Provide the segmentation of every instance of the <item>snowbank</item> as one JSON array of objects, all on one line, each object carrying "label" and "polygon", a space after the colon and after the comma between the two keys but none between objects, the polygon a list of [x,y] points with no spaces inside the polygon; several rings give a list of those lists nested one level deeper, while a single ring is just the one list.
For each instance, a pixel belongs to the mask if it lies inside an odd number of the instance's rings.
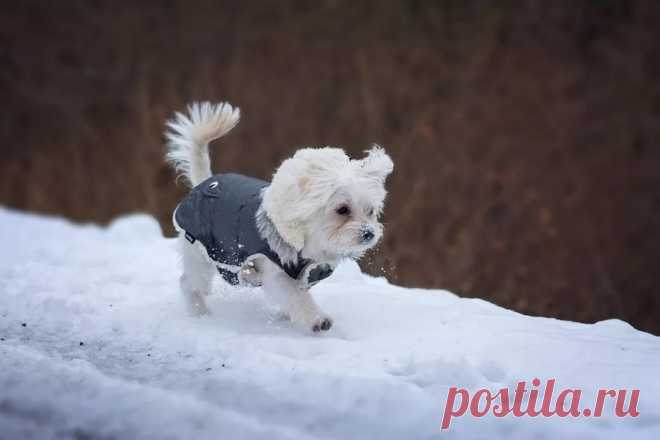
[{"label": "snowbank", "polygon": [[[155,219],[142,215],[124,216],[105,228],[0,209],[0,438],[156,438],[160,439],[319,438],[380,438],[385,439],[462,438],[660,438],[660,339],[615,320],[589,325],[521,315],[477,299],[463,299],[445,291],[400,288],[360,273],[356,265],[346,264],[313,291],[321,306],[335,318],[335,328],[322,336],[307,334],[278,319],[258,289],[231,289],[218,282],[208,304],[214,315],[202,319],[188,318],[178,292],[178,264],[174,240],[163,238]],[[449,387],[496,390],[534,379],[556,379],[558,388],[579,388],[589,397],[599,388],[640,389],[639,417],[615,418],[610,404],[600,418],[455,417],[449,430],[439,431]]]}]

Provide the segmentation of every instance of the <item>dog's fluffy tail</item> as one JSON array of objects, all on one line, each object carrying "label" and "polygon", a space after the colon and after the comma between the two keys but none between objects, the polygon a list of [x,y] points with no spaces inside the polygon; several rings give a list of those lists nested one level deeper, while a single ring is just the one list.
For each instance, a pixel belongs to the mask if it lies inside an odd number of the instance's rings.
[{"label": "dog's fluffy tail", "polygon": [[177,171],[178,176],[184,176],[190,185],[194,187],[212,175],[211,170],[208,143],[225,135],[240,121],[240,110],[227,103],[214,104],[207,102],[189,104],[187,114],[176,113],[175,117],[166,124],[169,129],[166,133],[168,148],[166,159]]}]

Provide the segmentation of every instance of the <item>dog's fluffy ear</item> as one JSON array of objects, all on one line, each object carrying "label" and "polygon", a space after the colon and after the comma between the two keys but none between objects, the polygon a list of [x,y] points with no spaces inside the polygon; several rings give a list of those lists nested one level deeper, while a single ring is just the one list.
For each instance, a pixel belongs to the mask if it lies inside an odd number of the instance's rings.
[{"label": "dog's fluffy ear", "polygon": [[382,183],[393,170],[393,162],[388,154],[384,150],[383,148],[378,145],[374,144],[371,149],[367,151],[368,155],[361,162],[362,173],[366,176],[375,179]]},{"label": "dog's fluffy ear", "polygon": [[284,240],[298,251],[302,250],[305,240],[303,224],[321,208],[325,205],[334,190],[337,180],[337,173],[346,168],[349,159],[341,148],[307,148],[297,151],[293,157],[284,161],[274,174],[271,184],[266,188],[263,194],[263,203],[267,214]]}]

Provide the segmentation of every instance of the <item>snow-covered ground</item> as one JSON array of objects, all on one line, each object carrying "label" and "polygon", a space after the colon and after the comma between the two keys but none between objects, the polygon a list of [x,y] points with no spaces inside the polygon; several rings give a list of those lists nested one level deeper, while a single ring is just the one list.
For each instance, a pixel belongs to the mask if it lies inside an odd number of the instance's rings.
[{"label": "snow-covered ground", "polygon": [[[362,275],[355,264],[344,264],[331,278],[314,288],[314,296],[335,319],[334,328],[323,336],[306,333],[279,319],[258,289],[231,289],[218,282],[209,302],[212,317],[188,318],[178,292],[179,268],[174,239],[164,239],[155,220],[145,215],[123,216],[106,228],[74,224],[62,219],[32,215],[0,208],[0,438],[170,439],[289,439],[392,439],[461,438],[551,439],[660,438],[660,339],[614,319],[591,325],[521,315],[481,300],[460,298],[446,291],[410,289],[390,285],[385,279]],[[640,389],[639,417],[616,418],[609,403],[600,418],[454,417],[449,430],[439,430],[449,387],[496,390],[534,379],[557,379],[556,388],[579,388],[589,397],[599,388]]]}]

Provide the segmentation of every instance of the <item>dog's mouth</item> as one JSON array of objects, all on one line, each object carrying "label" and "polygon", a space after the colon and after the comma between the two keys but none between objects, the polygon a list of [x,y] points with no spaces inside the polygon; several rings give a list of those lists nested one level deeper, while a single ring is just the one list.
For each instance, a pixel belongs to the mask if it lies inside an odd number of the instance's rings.
[{"label": "dog's mouth", "polygon": [[367,251],[373,247],[377,243],[373,243],[356,245],[356,246],[352,248],[345,251],[342,255],[344,258],[357,259],[361,258]]},{"label": "dog's mouth", "polygon": [[342,255],[342,258],[356,260],[362,257],[366,251],[367,250],[363,250],[361,251],[351,251],[347,252]]}]

